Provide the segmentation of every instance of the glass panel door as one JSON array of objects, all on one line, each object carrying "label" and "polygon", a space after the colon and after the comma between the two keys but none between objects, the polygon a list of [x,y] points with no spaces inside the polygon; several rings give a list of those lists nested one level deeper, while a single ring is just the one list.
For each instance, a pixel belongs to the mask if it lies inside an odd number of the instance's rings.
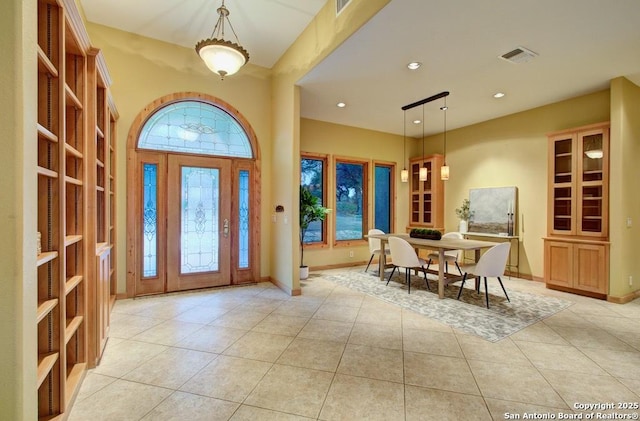
[{"label": "glass panel door", "polygon": [[183,156],[169,156],[168,187],[167,264],[167,290],[172,291],[230,284],[230,200],[231,194],[230,165],[228,161],[215,159]]}]

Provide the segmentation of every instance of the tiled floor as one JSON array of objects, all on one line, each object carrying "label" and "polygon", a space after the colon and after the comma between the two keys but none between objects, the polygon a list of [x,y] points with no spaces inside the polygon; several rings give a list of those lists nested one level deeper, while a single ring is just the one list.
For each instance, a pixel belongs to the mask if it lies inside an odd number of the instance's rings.
[{"label": "tiled floor", "polygon": [[440,323],[323,280],[319,272],[303,284],[303,296],[289,297],[269,283],[246,287],[219,289],[117,302],[113,312],[110,338],[101,365],[88,373],[70,416],[69,421],[190,420],[504,420],[510,415],[574,413],[574,404],[640,402],[640,298],[624,306],[545,289],[541,283],[511,279],[505,282],[507,288],[557,296],[576,304],[495,344],[463,333]]}]

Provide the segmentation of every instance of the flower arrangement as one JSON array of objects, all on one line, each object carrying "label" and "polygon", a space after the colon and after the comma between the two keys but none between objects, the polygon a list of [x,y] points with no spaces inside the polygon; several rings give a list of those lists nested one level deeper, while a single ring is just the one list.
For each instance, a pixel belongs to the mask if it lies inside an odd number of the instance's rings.
[{"label": "flower arrangement", "polygon": [[470,219],[473,215],[473,211],[471,211],[470,207],[470,203],[469,199],[464,199],[460,208],[456,208],[455,211],[456,215],[460,220],[465,221],[469,221]]}]

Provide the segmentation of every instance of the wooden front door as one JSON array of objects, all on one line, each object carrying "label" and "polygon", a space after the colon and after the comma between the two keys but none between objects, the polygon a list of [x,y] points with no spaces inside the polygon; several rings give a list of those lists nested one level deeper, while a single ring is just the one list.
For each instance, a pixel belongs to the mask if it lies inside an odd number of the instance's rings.
[{"label": "wooden front door", "polygon": [[136,277],[136,295],[140,295],[226,285],[231,284],[231,246],[233,232],[231,228],[231,164],[230,160],[182,155],[141,155],[140,168],[140,205],[142,221],[140,236],[142,243],[138,251],[141,268]]}]

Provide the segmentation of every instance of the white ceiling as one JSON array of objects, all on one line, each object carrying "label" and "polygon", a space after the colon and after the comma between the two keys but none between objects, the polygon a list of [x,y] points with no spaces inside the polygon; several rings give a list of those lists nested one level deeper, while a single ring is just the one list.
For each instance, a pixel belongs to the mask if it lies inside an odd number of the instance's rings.
[{"label": "white ceiling", "polygon": [[[402,106],[444,91],[451,91],[448,98],[447,129],[460,127],[607,88],[612,77],[624,76],[640,86],[640,1],[636,0],[392,0],[386,7],[328,57],[301,79],[301,113],[303,117],[398,134],[403,132]],[[210,37],[217,16],[215,10],[220,4],[219,0],[137,0],[80,0],[88,19],[94,22],[192,48],[198,40]],[[250,63],[270,68],[310,21],[327,0],[226,0],[231,22],[242,45],[251,53]],[[443,121],[439,108],[444,100],[438,100],[425,106],[425,133],[441,132]],[[497,57],[519,46],[535,51],[539,55],[528,63],[512,64]],[[422,106],[407,112],[407,135],[421,135],[422,127],[409,123],[417,116],[421,117]],[[410,60],[424,63],[419,70],[412,72],[405,67]],[[507,95],[499,101],[491,96],[500,90]],[[341,100],[348,104],[341,110],[334,105]]]}]

